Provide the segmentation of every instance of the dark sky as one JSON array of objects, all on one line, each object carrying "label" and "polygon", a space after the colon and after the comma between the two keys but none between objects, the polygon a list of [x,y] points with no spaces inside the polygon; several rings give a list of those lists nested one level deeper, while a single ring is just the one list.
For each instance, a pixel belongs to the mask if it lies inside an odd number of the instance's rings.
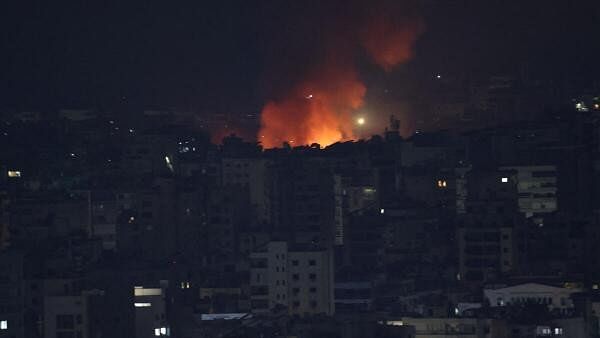
[{"label": "dark sky", "polygon": [[[310,0],[304,1],[200,1],[190,2],[168,1],[45,1],[38,3],[12,0],[1,3],[0,107],[22,109],[48,109],[60,107],[113,107],[124,104],[142,107],[237,111],[258,110],[274,88],[284,85],[310,60],[313,45],[319,40],[319,28],[328,17],[344,11],[345,1]],[[427,31],[418,42],[414,61],[389,74],[368,74],[372,69],[365,67],[366,81],[410,82],[431,74],[440,72],[485,74],[513,70],[524,63],[557,78],[568,74],[592,78],[600,74],[600,1],[584,0],[544,1],[448,0],[421,0]]]}]

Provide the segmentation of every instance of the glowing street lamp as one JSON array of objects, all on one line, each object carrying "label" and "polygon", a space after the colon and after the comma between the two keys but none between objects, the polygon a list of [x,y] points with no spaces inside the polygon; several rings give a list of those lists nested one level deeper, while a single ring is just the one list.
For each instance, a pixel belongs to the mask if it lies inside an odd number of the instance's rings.
[{"label": "glowing street lamp", "polygon": [[356,122],[357,124],[362,126],[362,125],[366,124],[364,123],[366,122],[364,117],[361,117],[357,118]]}]

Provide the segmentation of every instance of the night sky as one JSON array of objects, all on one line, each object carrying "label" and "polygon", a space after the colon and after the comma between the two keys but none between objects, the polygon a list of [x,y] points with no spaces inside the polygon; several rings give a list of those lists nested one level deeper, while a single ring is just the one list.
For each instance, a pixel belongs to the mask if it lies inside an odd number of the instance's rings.
[{"label": "night sky", "polygon": [[[61,107],[94,107],[110,109],[122,105],[141,107],[190,109],[201,111],[258,111],[263,104],[305,67],[320,42],[319,31],[332,18],[345,11],[348,1],[198,1],[194,2],[154,1],[139,2],[125,1],[103,2],[45,2],[35,5],[28,1],[4,1],[1,6],[1,46],[0,109],[49,109]],[[600,1],[530,1],[422,0],[419,7],[428,29],[417,43],[415,56],[412,61],[387,74],[364,63],[362,75],[370,89],[391,86],[409,93],[411,84],[436,73],[489,74],[514,70],[524,65],[550,77],[576,76],[589,80],[600,75]]]}]

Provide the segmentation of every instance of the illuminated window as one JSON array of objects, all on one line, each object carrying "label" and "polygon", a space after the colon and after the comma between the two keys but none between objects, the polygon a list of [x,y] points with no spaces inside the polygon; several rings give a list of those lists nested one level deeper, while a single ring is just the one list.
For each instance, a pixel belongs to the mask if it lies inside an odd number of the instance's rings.
[{"label": "illuminated window", "polygon": [[508,181],[508,177],[502,177],[501,180],[502,183],[507,183]]},{"label": "illuminated window", "polygon": [[157,336],[170,336],[170,328],[166,327],[163,327],[159,328],[155,328],[154,331],[154,335]]},{"label": "illuminated window", "polygon": [[8,173],[8,177],[14,178],[18,178],[21,177],[21,172],[16,170],[9,170]]},{"label": "illuminated window", "polygon": [[8,328],[8,321],[6,320],[1,320],[0,323],[0,330],[7,330]]},{"label": "illuminated window", "polygon": [[380,209],[380,214],[384,214],[385,213],[385,209],[381,208],[383,209]]},{"label": "illuminated window", "polygon": [[372,194],[376,192],[376,190],[372,188],[364,188],[363,191],[365,194]]},{"label": "illuminated window", "polygon": [[151,303],[134,303],[134,307],[151,307]]},{"label": "illuminated window", "polygon": [[445,180],[438,180],[437,183],[438,188],[446,188],[447,186],[447,181]]},{"label": "illuminated window", "polygon": [[563,333],[563,328],[555,328],[554,330],[554,334],[557,335],[562,335]]}]

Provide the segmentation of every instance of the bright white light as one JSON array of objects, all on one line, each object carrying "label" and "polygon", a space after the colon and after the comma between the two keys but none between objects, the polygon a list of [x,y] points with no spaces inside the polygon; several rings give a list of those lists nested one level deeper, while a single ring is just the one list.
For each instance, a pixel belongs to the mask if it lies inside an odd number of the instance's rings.
[{"label": "bright white light", "polygon": [[437,79],[441,79],[442,76],[439,74],[437,74],[436,77]]},{"label": "bright white light", "polygon": [[508,181],[508,177],[502,177],[501,180],[502,183],[507,183]]},{"label": "bright white light", "polygon": [[306,96],[306,99],[312,99],[313,98],[313,94],[310,94]]},{"label": "bright white light", "polygon": [[390,326],[403,326],[403,321],[387,321],[386,324]]},{"label": "bright white light", "polygon": [[8,322],[7,320],[3,320],[1,321],[0,322],[0,330],[7,330],[8,328]]},{"label": "bright white light", "polygon": [[151,303],[134,303],[134,307],[151,307]]},{"label": "bright white light", "polygon": [[166,165],[171,172],[175,171],[174,170],[173,166],[169,157],[167,156],[165,156],[165,159]]},{"label": "bright white light", "polygon": [[584,102],[577,102],[575,105],[576,110],[578,111],[585,112],[589,111],[589,108],[586,106]]},{"label": "bright white light", "polygon": [[167,329],[166,327],[162,327],[160,328],[160,332],[162,335],[166,335],[167,333]]},{"label": "bright white light", "polygon": [[365,118],[361,117],[356,120],[356,121],[358,125],[364,125],[366,121],[365,122]]},{"label": "bright white light", "polygon": [[154,331],[154,335],[156,336],[160,336],[161,334],[160,335],[160,330],[159,328],[155,328]]},{"label": "bright white light", "polygon": [[380,214],[384,214],[385,213],[385,209],[381,208],[380,210]]}]

